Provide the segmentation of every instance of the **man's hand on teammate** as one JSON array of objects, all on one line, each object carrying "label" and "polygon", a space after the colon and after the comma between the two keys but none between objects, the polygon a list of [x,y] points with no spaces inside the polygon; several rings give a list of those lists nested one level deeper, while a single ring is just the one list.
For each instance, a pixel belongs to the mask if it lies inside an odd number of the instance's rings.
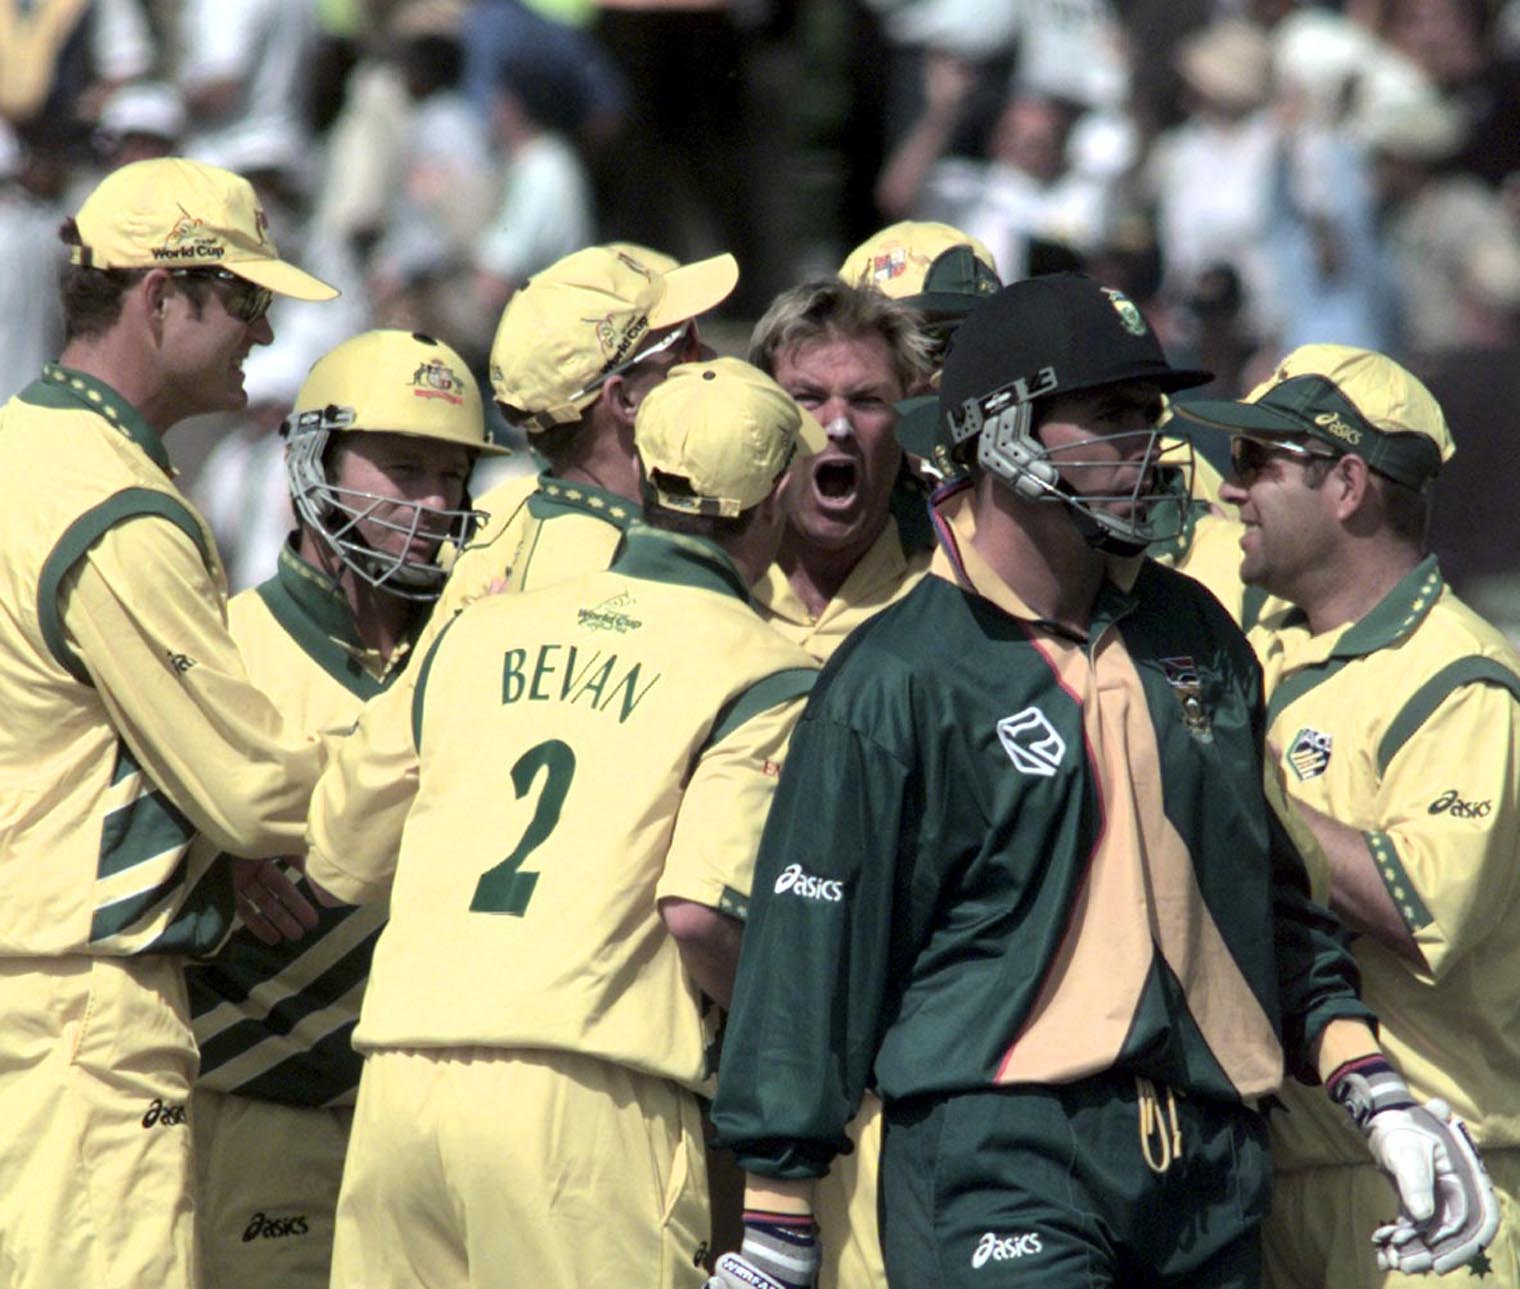
[{"label": "man's hand on teammate", "polygon": [[1397,1189],[1401,1211],[1397,1219],[1372,1233],[1380,1268],[1416,1274],[1434,1270],[1438,1275],[1471,1262],[1495,1234],[1500,1217],[1497,1202],[1484,1165],[1460,1119],[1439,1099],[1417,1106],[1400,1075],[1381,1057],[1372,1056],[1346,1063],[1329,1079],[1329,1092],[1365,1133],[1373,1159]]},{"label": "man's hand on teammate", "polygon": [[286,875],[278,861],[233,859],[233,880],[237,915],[252,934],[264,943],[273,945],[285,940],[299,940],[318,923],[318,913]]},{"label": "man's hand on teammate", "polygon": [[820,1260],[816,1223],[804,1216],[746,1211],[744,1215],[744,1236],[740,1252],[723,1254],[718,1258],[714,1274],[707,1283],[706,1289],[811,1289],[815,1283]]}]

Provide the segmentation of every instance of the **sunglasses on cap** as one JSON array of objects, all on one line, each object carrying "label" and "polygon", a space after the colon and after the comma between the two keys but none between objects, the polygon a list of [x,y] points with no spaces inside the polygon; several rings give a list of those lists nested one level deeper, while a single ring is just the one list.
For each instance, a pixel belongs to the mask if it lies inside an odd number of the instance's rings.
[{"label": "sunglasses on cap", "polygon": [[227,314],[249,326],[254,325],[266,315],[272,303],[273,294],[269,289],[258,286],[223,269],[194,267],[170,269],[170,276],[212,281],[228,287],[222,298]]},{"label": "sunglasses on cap", "polygon": [[1276,458],[1305,462],[1313,460],[1334,461],[1342,454],[1313,448],[1287,440],[1270,440],[1253,438],[1241,435],[1232,435],[1230,443],[1230,461],[1233,474],[1240,483],[1248,483],[1256,477],[1271,459]]}]

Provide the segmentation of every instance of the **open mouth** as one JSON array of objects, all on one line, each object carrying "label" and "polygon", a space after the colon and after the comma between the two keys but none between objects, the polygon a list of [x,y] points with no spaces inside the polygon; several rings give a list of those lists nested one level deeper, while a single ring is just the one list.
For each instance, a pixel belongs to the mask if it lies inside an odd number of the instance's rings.
[{"label": "open mouth", "polygon": [[814,491],[820,502],[827,507],[846,507],[855,500],[859,482],[858,464],[851,458],[840,456],[821,459],[816,463],[813,472]]}]

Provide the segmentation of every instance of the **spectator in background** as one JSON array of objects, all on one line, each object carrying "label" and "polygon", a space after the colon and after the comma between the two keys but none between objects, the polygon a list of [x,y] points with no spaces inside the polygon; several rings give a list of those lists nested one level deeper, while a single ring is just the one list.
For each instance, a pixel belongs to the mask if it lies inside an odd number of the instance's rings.
[{"label": "spectator in background", "polygon": [[1245,288],[1245,313],[1256,336],[1272,332],[1281,324],[1276,284],[1263,248],[1271,207],[1272,185],[1281,143],[1280,131],[1269,110],[1270,48],[1265,32],[1253,24],[1229,18],[1188,36],[1177,49],[1176,64],[1185,85],[1189,117],[1157,138],[1143,172],[1143,189],[1156,206],[1157,233],[1164,270],[1164,291],[1177,299],[1193,293],[1200,273],[1221,264],[1232,266]]},{"label": "spectator in background", "polygon": [[[685,262],[726,247],[747,267],[757,258],[745,152],[753,133],[746,109],[745,83],[750,35],[738,22],[739,6],[716,0],[601,0],[596,34],[628,82],[629,111],[613,145],[603,151],[598,168],[605,234],[669,248]],[[755,282],[741,281],[734,304],[746,312],[764,307]]]},{"label": "spectator in background", "polygon": [[1451,168],[1465,138],[1467,123],[1461,110],[1451,102],[1426,93],[1385,109],[1365,124],[1365,138],[1372,151],[1382,211],[1382,231],[1402,317],[1402,349],[1413,361],[1482,341],[1496,318],[1520,307],[1520,237],[1500,198],[1477,178]]},{"label": "spectator in background", "polygon": [[[475,244],[487,223],[498,188],[499,168],[486,123],[460,89],[462,62],[457,13],[451,8],[419,0],[396,13],[390,30],[398,43],[396,56],[410,104],[395,190],[385,216],[387,224],[370,260],[370,292],[380,324],[415,328],[463,342],[462,329],[454,312],[460,273],[467,273]],[[465,352],[472,367],[481,354]],[[458,303],[469,306],[467,293]]]},{"label": "spectator in background", "polygon": [[464,13],[460,33],[464,53],[463,90],[484,120],[494,113],[500,81],[507,68],[526,64],[535,68],[544,82],[556,86],[555,115],[540,119],[583,146],[594,148],[610,140],[627,108],[627,86],[608,54],[592,34],[560,12],[575,11],[585,19],[594,7],[589,3],[525,4],[515,0],[475,0]]},{"label": "spectator in background", "polygon": [[510,294],[532,274],[594,241],[595,217],[590,181],[579,153],[558,127],[565,115],[556,105],[562,91],[559,81],[523,58],[505,67],[494,102],[492,124],[507,159],[500,206],[475,247],[475,297],[486,342]]},{"label": "spectator in background", "polygon": [[1386,0],[1383,33],[1389,43],[1422,69],[1442,94],[1463,110],[1471,124],[1458,158],[1461,167],[1492,187],[1520,168],[1520,57],[1499,55],[1493,43],[1493,6],[1484,0]]},{"label": "spectator in background", "polygon": [[246,173],[252,169],[302,169],[307,161],[311,144],[305,107],[308,68],[318,36],[314,0],[183,0],[177,29],[179,44],[178,81],[190,111],[190,129],[185,150],[189,156]]},{"label": "spectator in background", "polygon": [[878,203],[889,216],[910,215],[959,227],[988,246],[1008,280],[1016,280],[1041,267],[1039,243],[1052,243],[1078,255],[1099,245],[1106,232],[1110,194],[1106,181],[1070,168],[1066,148],[1079,108],[1070,102],[1016,89],[1009,97],[990,132],[984,161],[945,156],[965,95],[974,84],[975,70],[951,55],[935,53],[925,61],[925,112],[889,161],[878,188]]},{"label": "spectator in background", "polygon": [[68,170],[59,150],[35,130],[18,136],[0,119],[0,402],[32,383],[45,361],[59,350],[64,332],[58,292],[58,274],[65,260],[56,232],[67,211],[62,198]]},{"label": "spectator in background", "polygon": [[122,87],[111,94],[102,105],[95,137],[96,152],[106,169],[114,169],[132,162],[177,154],[187,125],[187,114],[183,97],[173,85],[160,82],[139,81]]},{"label": "spectator in background", "polygon": [[155,58],[152,37],[140,0],[0,0],[0,117],[17,125],[43,121],[54,127],[93,120],[101,99],[117,86],[147,73]]},{"label": "spectator in background", "polygon": [[279,432],[282,422],[291,409],[308,367],[310,351],[279,342],[252,351],[244,365],[244,386],[249,400],[235,428],[217,441],[187,492],[210,526],[225,567],[231,594],[255,585],[275,575],[280,550],[294,523],[284,463],[285,446]]}]

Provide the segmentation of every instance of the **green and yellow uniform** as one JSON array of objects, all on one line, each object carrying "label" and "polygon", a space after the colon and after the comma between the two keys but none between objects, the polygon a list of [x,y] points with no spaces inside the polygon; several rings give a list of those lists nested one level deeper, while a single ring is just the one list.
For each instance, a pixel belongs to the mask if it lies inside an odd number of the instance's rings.
[{"label": "green and yellow uniform", "polygon": [[779,564],[773,564],[753,591],[756,604],[763,617],[776,630],[820,660],[826,660],[854,628],[907,593],[928,567],[929,551],[905,550],[896,520],[889,518],[882,532],[857,563],[842,586],[820,613],[814,616],[793,589]]},{"label": "green and yellow uniform", "polygon": [[176,489],[161,439],[109,386],[51,364],[41,378],[0,409],[0,543],[7,553],[0,579],[0,690],[6,695],[0,745],[0,877],[9,896],[0,904],[0,1007],[8,1035],[0,1062],[0,1110],[10,1128],[0,1149],[0,1269],[18,1286],[190,1284],[193,1234],[187,1104],[195,1062],[179,956],[214,949],[230,928],[231,900],[225,867],[188,855],[197,831],[222,849],[256,857],[300,852],[308,792],[320,765],[321,745],[294,732],[250,680],[225,624],[225,579],[208,528]]},{"label": "green and yellow uniform", "polygon": [[[208,1287],[327,1285],[336,1202],[362,1061],[350,1043],[373,949],[385,919],[384,904],[331,909],[314,902],[320,921],[299,940],[269,945],[240,928],[212,961],[192,965],[187,972],[192,1024],[201,1056],[192,1114],[199,1182],[198,1218]],[[288,719],[322,737],[339,738],[354,726],[365,702],[390,685],[409,655],[405,645],[383,660],[359,640],[341,587],[286,546],[274,578],[231,599],[229,624],[255,683],[276,701]]]},{"label": "green and yellow uniform", "polygon": [[510,591],[532,590],[608,567],[628,525],[640,516],[640,505],[593,485],[561,480],[545,472],[537,476],[510,478],[482,496],[476,507],[488,516],[475,536],[456,557],[429,625],[418,643],[417,654],[424,657],[438,634],[464,607],[485,595],[498,583]]},{"label": "green and yellow uniform", "polygon": [[[1250,1252],[1267,1185],[1263,1126],[1253,1106],[1290,1072],[1313,1078],[1311,1052],[1333,1017],[1366,1017],[1334,921],[1309,900],[1303,866],[1262,795],[1260,668],[1225,614],[1194,582],[1148,561],[1114,562],[1082,640],[1034,615],[978,557],[962,514],[924,579],[906,597],[857,631],[824,670],[799,726],[762,844],[713,1118],[748,1172],[785,1179],[821,1176],[846,1142],[844,1127],[870,1082],[884,1100],[883,1245],[894,1283],[1070,1285],[1097,1271],[1106,1239],[1172,1248],[1179,1278]],[[1040,1208],[995,1207],[1042,1152],[1052,1113],[1082,1166],[1068,1191],[1041,1191]],[[996,1091],[1012,1135],[964,1150],[938,1129],[981,1121]],[[929,1196],[917,1184],[943,1178],[949,1185]]]},{"label": "green and yellow uniform", "polygon": [[[774,629],[800,646],[821,663],[826,662],[856,627],[908,593],[928,568],[929,549],[906,550],[896,518],[889,518],[883,531],[862,557],[837,593],[817,616],[810,613],[778,564],[772,564],[754,592],[759,610]],[[870,1093],[850,1132],[855,1146],[817,1185],[816,1206],[823,1236],[820,1287],[885,1285],[876,1212],[881,1107]]]},{"label": "green and yellow uniform", "polygon": [[[1380,1018],[1382,1044],[1418,1099],[1443,1098],[1468,1123],[1499,1193],[1503,1225],[1487,1253],[1497,1284],[1520,1283],[1520,1015],[1512,982],[1520,965],[1520,891],[1515,880],[1520,841],[1520,658],[1502,635],[1451,594],[1433,557],[1425,559],[1359,622],[1314,637],[1292,610],[1264,621],[1251,637],[1263,660],[1268,691],[1268,739],[1291,797],[1361,831],[1376,867],[1426,962],[1419,970],[1366,935],[1353,941],[1366,1000]],[[1290,1087],[1284,1097],[1288,1113],[1273,1115],[1274,1213],[1266,1228],[1268,1272],[1281,1285],[1367,1286],[1415,1283],[1377,1270],[1366,1242],[1367,1231],[1388,1216],[1388,1195],[1360,1137],[1325,1099]]]},{"label": "green and yellow uniform", "polygon": [[618,1266],[649,1284],[698,1284],[708,1208],[696,1091],[707,1088],[713,1024],[657,911],[668,896],[743,915],[758,836],[815,662],[759,622],[733,565],[711,544],[634,527],[612,569],[535,592],[486,599],[453,621],[426,660],[370,705],[313,798],[308,873],[344,900],[391,899],[355,1041],[367,1057],[339,1211],[335,1284],[411,1284],[423,1268],[441,1282],[591,1284]]}]

